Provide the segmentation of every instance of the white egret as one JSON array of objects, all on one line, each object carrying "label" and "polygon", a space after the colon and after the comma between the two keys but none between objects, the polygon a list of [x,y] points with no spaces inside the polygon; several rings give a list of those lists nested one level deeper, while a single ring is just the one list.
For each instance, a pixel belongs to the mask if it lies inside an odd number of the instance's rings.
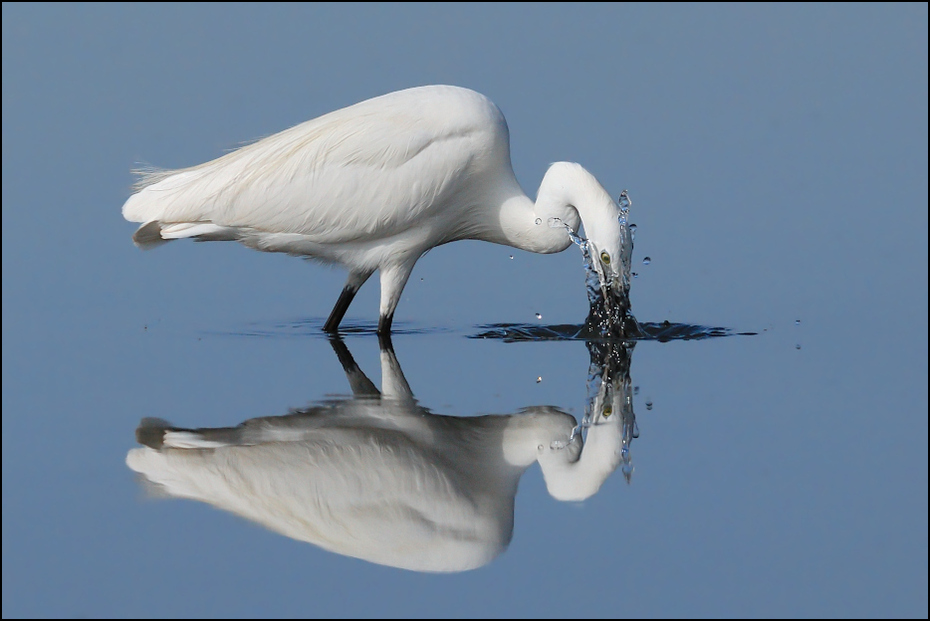
[{"label": "white egret", "polygon": [[142,248],[173,239],[192,238],[203,241],[238,241],[254,249],[302,256],[345,266],[349,272],[347,282],[323,328],[335,333],[355,294],[376,269],[380,271],[381,289],[378,333],[389,333],[396,306],[416,261],[431,248],[456,240],[477,239],[540,253],[562,252],[572,243],[564,224],[577,231],[582,224],[606,294],[620,284],[621,230],[618,205],[594,177],[577,163],[552,163],[533,202],[518,184],[511,165],[508,127],[500,109],[486,97],[468,89],[451,86],[423,86],[380,96],[313,119],[238,149],[212,161],[180,170],[146,170],[121,211],[128,221],[143,223],[132,238]]}]

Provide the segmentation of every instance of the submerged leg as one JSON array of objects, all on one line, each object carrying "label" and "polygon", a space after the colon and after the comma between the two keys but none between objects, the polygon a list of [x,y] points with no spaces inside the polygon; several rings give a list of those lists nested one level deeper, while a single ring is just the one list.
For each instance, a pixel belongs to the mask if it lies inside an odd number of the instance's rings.
[{"label": "submerged leg", "polygon": [[339,325],[360,287],[365,283],[370,276],[372,272],[350,272],[346,283],[333,309],[324,325],[323,330],[330,333],[336,333]]},{"label": "submerged leg", "polygon": [[378,334],[390,334],[394,312],[399,301],[403,290],[415,264],[417,258],[403,263],[382,267],[380,271],[381,287],[381,295]]},{"label": "submerged leg", "polygon": [[390,335],[393,319],[393,313],[387,317],[383,315],[379,317],[379,320],[377,332],[380,335],[386,334]]}]

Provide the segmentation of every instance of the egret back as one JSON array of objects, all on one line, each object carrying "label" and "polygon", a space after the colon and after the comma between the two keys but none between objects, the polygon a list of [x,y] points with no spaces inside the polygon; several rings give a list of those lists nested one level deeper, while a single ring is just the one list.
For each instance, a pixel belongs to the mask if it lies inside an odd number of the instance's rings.
[{"label": "egret back", "polygon": [[431,86],[405,90],[368,100],[296,126],[243,147],[207,163],[180,170],[151,170],[142,173],[136,192],[123,206],[123,216],[130,221],[167,225],[192,223],[216,225],[208,229],[175,229],[175,237],[236,238],[235,231],[300,235],[307,242],[326,244],[369,241],[401,235],[414,229],[431,226],[448,238],[476,237],[477,212],[519,190],[511,168],[508,129],[500,110],[484,96],[466,89],[448,86]]}]

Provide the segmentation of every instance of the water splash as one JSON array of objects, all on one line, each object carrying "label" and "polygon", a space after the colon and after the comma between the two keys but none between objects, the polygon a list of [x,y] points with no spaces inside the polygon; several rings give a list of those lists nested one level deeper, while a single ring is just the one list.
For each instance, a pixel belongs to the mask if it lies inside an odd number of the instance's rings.
[{"label": "water splash", "polygon": [[624,290],[624,295],[626,300],[627,310],[629,309],[629,298],[630,280],[632,261],[632,255],[635,233],[635,225],[630,225],[628,221],[629,213],[632,203],[627,190],[623,190],[618,197],[618,203],[620,210],[619,221],[621,228],[621,258],[622,268],[621,273]]},{"label": "water splash", "polygon": [[635,226],[628,223],[629,212],[632,202],[626,189],[618,197],[620,233],[620,259],[619,283],[607,274],[599,262],[592,258],[590,242],[557,217],[548,220],[549,227],[565,227],[572,242],[581,249],[586,276],[585,281],[589,305],[589,314],[585,325],[587,337],[629,339],[639,338],[643,336],[642,328],[632,314],[630,298],[632,256]]}]

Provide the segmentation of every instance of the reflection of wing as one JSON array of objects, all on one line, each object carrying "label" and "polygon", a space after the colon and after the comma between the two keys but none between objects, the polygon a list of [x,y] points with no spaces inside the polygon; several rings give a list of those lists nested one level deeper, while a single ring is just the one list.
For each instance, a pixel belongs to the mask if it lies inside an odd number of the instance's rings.
[{"label": "reflection of wing", "polygon": [[467,472],[441,467],[442,456],[425,454],[397,433],[387,441],[384,434],[360,430],[345,430],[311,441],[228,447],[210,450],[154,450],[148,447],[131,450],[126,463],[172,495],[204,501],[252,520],[289,537],[308,542],[337,553],[387,565],[422,571],[460,571],[482,566],[498,555],[509,542],[512,529],[512,498],[480,496]]},{"label": "reflection of wing", "polygon": [[171,496],[196,499],[236,513],[287,536],[342,554],[381,564],[421,571],[445,572],[472,569],[486,564],[506,548],[512,536],[514,498],[520,476],[536,458],[538,445],[567,437],[575,421],[571,416],[545,407],[520,415],[459,418],[431,415],[409,401],[349,400],[305,414],[253,419],[236,428],[190,431],[162,426],[163,444],[152,440],[159,435],[156,421],[148,421],[138,436],[152,446],[134,449],[127,454],[127,464]]},{"label": "reflection of wing", "polygon": [[[304,123],[244,147],[205,164],[177,171],[160,171],[148,174],[142,183],[145,187],[124,204],[123,215],[136,222],[191,223],[210,222],[220,227],[250,227],[261,230],[305,235],[310,242],[327,243],[381,239],[406,230],[414,222],[421,223],[430,217],[429,209],[442,209],[445,197],[459,190],[461,182],[476,171],[492,169],[510,170],[507,126],[498,108],[481,95],[462,89],[431,87],[431,96],[424,105],[423,89],[395,93],[363,102]],[[506,159],[506,164],[471,160],[473,153],[490,153]]]}]

